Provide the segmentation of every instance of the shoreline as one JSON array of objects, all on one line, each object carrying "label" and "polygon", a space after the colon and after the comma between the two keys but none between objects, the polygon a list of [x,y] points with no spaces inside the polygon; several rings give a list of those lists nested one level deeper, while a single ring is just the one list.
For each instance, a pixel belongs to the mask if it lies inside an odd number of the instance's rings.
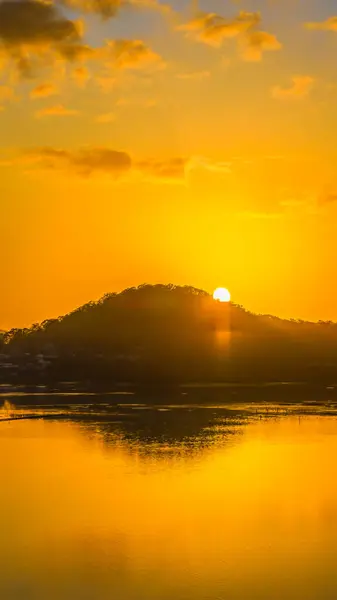
[{"label": "shoreline", "polygon": [[218,403],[219,405],[231,403],[258,402],[290,404],[296,402],[301,403],[320,402],[337,403],[337,384],[316,384],[297,382],[233,383],[194,383],[171,386],[158,385],[138,386],[125,385],[120,387],[116,386],[106,387],[63,382],[52,386],[38,386],[16,385],[0,386],[0,401],[8,400],[16,404],[35,405],[42,403],[58,405],[67,404],[97,404],[105,402],[112,405],[152,404],[156,405],[173,404],[181,405]]}]

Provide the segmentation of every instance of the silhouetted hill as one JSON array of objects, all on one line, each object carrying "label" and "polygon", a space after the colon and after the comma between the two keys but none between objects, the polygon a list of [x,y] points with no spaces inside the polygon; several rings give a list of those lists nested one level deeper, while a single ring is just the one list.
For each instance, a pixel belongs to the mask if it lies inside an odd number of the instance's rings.
[{"label": "silhouetted hill", "polygon": [[130,381],[136,383],[163,383],[201,381],[271,381],[275,380],[308,381],[337,381],[337,325],[333,323],[314,323],[282,319],[266,315],[255,315],[234,304],[220,304],[204,291],[191,287],[181,287],[170,285],[143,285],[137,288],[130,288],[118,294],[107,294],[97,302],[91,302],[60,318],[45,321],[28,329],[14,329],[4,334],[4,351],[7,355],[7,365],[3,365],[1,377],[40,380],[55,380]]}]

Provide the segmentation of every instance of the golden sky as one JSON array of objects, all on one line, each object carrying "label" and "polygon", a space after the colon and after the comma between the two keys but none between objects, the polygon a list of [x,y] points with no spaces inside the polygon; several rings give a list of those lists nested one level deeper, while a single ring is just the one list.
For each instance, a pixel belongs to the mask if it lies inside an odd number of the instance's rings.
[{"label": "golden sky", "polygon": [[2,224],[0,327],[22,326],[64,313],[102,294],[145,282],[188,284],[211,291],[226,285],[235,301],[254,311],[312,319],[337,319],[337,238],[336,231],[337,201],[336,141],[337,131],[337,12],[334,0],[199,0],[13,0],[0,0],[0,201]]}]

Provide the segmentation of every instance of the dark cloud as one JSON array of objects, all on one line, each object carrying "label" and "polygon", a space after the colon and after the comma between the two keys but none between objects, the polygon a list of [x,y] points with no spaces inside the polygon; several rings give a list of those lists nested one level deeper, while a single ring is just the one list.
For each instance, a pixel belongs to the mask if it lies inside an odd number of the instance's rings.
[{"label": "dark cloud", "polygon": [[59,48],[59,52],[63,58],[64,58],[68,61],[84,61],[96,57],[97,53],[96,53],[95,49],[85,44],[76,43],[74,44],[62,44]]},{"label": "dark cloud", "polygon": [[22,152],[20,159],[29,164],[34,168],[45,170],[56,170],[87,177],[101,174],[116,177],[129,174],[130,176],[141,177],[149,181],[154,180],[181,181],[185,179],[185,170],[188,165],[189,161],[183,158],[176,158],[164,160],[149,159],[141,161],[133,161],[128,153],[104,147],[88,147],[73,151],[49,147],[43,147]]},{"label": "dark cloud", "polygon": [[128,171],[131,167],[131,158],[127,153],[104,148],[93,148],[84,150],[70,156],[70,165],[83,174],[88,174],[89,175],[94,172],[101,171],[113,174],[121,174]]},{"label": "dark cloud", "polygon": [[37,0],[0,0],[0,51],[2,55],[13,63],[19,75],[24,78],[34,77],[39,68],[51,63],[55,54],[69,60],[84,52],[81,43],[81,23],[67,19],[53,4]]},{"label": "dark cloud", "polygon": [[[98,175],[109,175],[115,178],[126,176],[132,180],[142,180],[155,183],[173,183],[184,184],[188,179],[189,173],[195,169],[202,169],[221,176],[231,174],[230,163],[216,160],[205,157],[178,157],[162,159],[151,158],[140,160],[132,159],[128,153],[104,147],[88,147],[73,151],[49,147],[25,150],[20,153],[19,162],[28,163],[33,169],[61,171],[67,174],[72,173],[78,176],[86,177]],[[102,122],[109,122],[111,115],[103,115]]]},{"label": "dark cloud", "polygon": [[98,173],[107,174],[118,176],[129,171],[132,164],[130,156],[127,153],[106,148],[84,148],[73,152],[62,149],[57,149],[49,147],[45,147],[28,151],[23,153],[24,159],[42,169],[61,170],[70,171],[82,176],[90,176]]},{"label": "dark cloud", "polygon": [[68,20],[57,10],[55,6],[35,0],[5,0],[0,3],[0,39],[5,46],[12,47],[26,45],[28,46],[51,43],[59,44],[67,40],[73,40],[79,38],[78,28],[75,22]]},{"label": "dark cloud", "polygon": [[[163,68],[165,64],[161,57],[141,40],[129,40],[123,39],[108,41],[103,46],[94,48],[84,43],[83,38],[83,22],[71,20],[65,16],[60,8],[60,4],[65,4],[91,12],[102,11],[109,16],[122,5],[125,1],[98,0],[63,0],[52,3],[52,0],[0,0],[0,54],[6,59],[13,63],[18,74],[24,78],[34,77],[41,68],[52,67],[55,63],[55,59],[60,58],[68,62],[79,62],[96,61],[110,68],[130,69],[149,68]],[[156,7],[156,0],[133,0],[131,5]]]}]

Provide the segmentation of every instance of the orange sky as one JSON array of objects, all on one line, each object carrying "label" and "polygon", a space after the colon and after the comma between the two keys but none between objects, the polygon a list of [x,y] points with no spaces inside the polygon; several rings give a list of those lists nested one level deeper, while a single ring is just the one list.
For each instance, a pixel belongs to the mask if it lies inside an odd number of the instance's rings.
[{"label": "orange sky", "polygon": [[211,291],[220,285],[230,289],[233,300],[254,311],[316,320],[337,318],[337,237],[334,230],[337,211],[337,179],[336,175],[337,27],[333,0],[309,0],[303,5],[296,0],[199,1],[181,0],[57,0],[47,3],[42,0],[0,0],[0,193],[2,229],[0,328],[22,326],[64,313],[102,294],[145,282],[189,284]]}]

